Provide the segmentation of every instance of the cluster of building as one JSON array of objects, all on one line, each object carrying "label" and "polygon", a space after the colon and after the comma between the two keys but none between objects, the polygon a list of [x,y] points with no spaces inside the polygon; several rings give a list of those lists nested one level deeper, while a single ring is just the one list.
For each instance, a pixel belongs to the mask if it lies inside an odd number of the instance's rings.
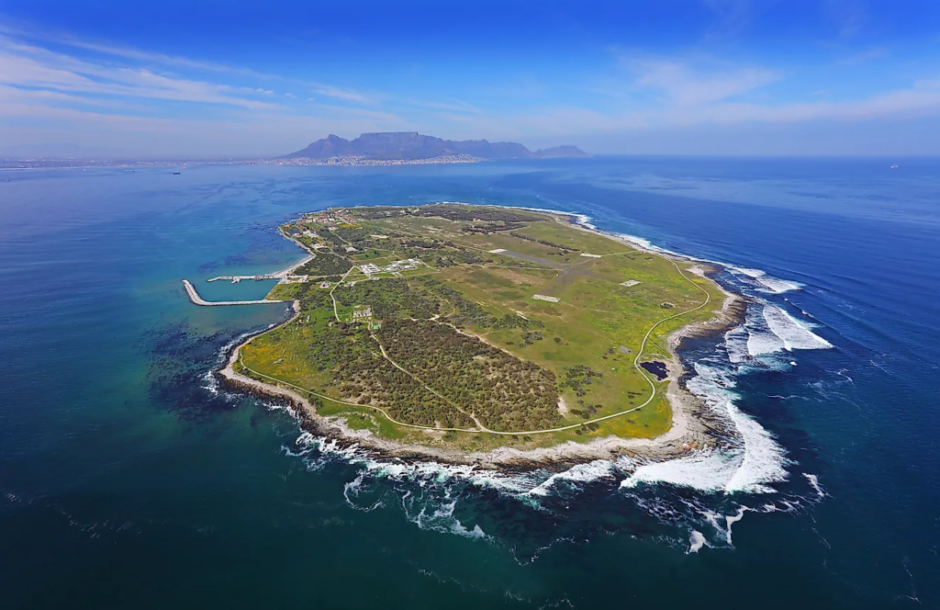
[{"label": "cluster of building", "polygon": [[422,264],[416,259],[406,259],[393,262],[387,265],[381,267],[372,263],[367,263],[359,266],[360,270],[365,274],[370,277],[375,274],[382,273],[393,273],[416,269]]},{"label": "cluster of building", "polygon": [[312,222],[330,227],[334,227],[346,224],[355,224],[355,220],[344,210],[327,210],[323,211],[304,215],[305,222]]},{"label": "cluster of building", "polygon": [[475,163],[483,160],[470,155],[460,154],[458,155],[443,155],[435,157],[422,159],[373,159],[360,156],[340,156],[321,159],[304,157],[298,158],[265,160],[260,162],[267,164],[299,166],[389,166],[439,164]]},{"label": "cluster of building", "polygon": [[372,316],[371,306],[360,306],[353,310],[352,317],[355,321],[356,320],[364,319],[373,317]]}]

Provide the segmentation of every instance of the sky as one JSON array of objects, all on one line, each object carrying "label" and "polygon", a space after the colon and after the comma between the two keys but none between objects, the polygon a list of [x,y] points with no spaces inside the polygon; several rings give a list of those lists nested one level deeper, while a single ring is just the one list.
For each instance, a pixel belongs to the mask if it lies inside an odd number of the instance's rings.
[{"label": "sky", "polygon": [[470,2],[347,1],[135,0],[0,0],[0,156],[257,157],[287,154],[331,133],[350,139],[368,131],[414,131],[446,138],[519,141],[533,148],[572,143],[594,154],[757,155],[940,155],[940,3],[936,0],[621,0],[617,2],[482,0]]}]

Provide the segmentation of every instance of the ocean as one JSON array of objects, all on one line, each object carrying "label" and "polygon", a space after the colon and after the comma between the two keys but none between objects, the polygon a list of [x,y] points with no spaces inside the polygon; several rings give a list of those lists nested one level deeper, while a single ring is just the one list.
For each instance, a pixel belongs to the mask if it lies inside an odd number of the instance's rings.
[{"label": "ocean", "polygon": [[[602,157],[585,159],[380,168],[194,166],[175,176],[171,167],[0,171],[0,604],[6,608],[114,607],[415,608],[751,608],[940,608],[940,190],[940,159],[725,159]],[[724,335],[687,342],[682,355],[691,372],[689,387],[733,430],[717,451],[662,464],[602,460],[558,472],[492,473],[435,464],[393,463],[303,432],[289,411],[276,404],[223,391],[213,375],[226,345],[286,318],[286,305],[200,309],[188,302],[180,280],[192,279],[206,299],[260,299],[271,282],[203,283],[214,275],[270,273],[303,257],[275,228],[299,213],[333,206],[421,204],[440,201],[531,207],[582,214],[586,223],[645,245],[727,265],[717,280],[750,298],[746,324]]]}]

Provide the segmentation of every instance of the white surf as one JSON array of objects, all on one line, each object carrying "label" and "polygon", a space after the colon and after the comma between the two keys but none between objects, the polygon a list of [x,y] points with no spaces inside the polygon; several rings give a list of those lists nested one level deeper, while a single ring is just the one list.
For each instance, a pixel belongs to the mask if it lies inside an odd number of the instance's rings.
[{"label": "white surf", "polygon": [[701,397],[712,412],[728,421],[737,433],[737,442],[709,451],[701,451],[685,458],[642,465],[621,483],[621,487],[634,487],[640,484],[667,484],[711,492],[738,493],[773,493],[771,483],[784,481],[787,477],[785,452],[769,432],[735,406],[734,402],[739,396],[732,391],[734,382],[729,373],[703,363],[696,363],[694,367],[698,375],[687,382],[689,390]]},{"label": "white surf", "polygon": [[784,349],[791,351],[795,349],[828,349],[834,346],[829,342],[814,333],[781,308],[774,305],[766,304],[763,309],[763,316],[770,330],[782,341]]}]

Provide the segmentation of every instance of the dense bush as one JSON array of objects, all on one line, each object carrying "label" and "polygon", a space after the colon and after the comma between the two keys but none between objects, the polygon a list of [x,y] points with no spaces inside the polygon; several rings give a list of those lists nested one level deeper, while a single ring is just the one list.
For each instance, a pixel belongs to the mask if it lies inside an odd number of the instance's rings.
[{"label": "dense bush", "polygon": [[446,325],[424,321],[398,320],[385,323],[376,334],[391,358],[467,413],[472,413],[488,428],[501,431],[539,429],[555,426],[561,417],[557,409],[558,398],[554,374],[533,363],[523,361],[474,337],[463,334]]},{"label": "dense bush", "polygon": [[334,291],[334,296],[340,304],[347,306],[371,305],[374,318],[385,320],[402,317],[422,319],[431,318],[440,311],[440,299],[419,286],[413,288],[405,279],[391,278],[379,280],[359,282],[354,286],[343,286]]},{"label": "dense bush", "polygon": [[314,258],[294,271],[294,275],[326,276],[346,273],[353,266],[352,262],[345,258],[334,254],[320,251],[316,253]]}]

